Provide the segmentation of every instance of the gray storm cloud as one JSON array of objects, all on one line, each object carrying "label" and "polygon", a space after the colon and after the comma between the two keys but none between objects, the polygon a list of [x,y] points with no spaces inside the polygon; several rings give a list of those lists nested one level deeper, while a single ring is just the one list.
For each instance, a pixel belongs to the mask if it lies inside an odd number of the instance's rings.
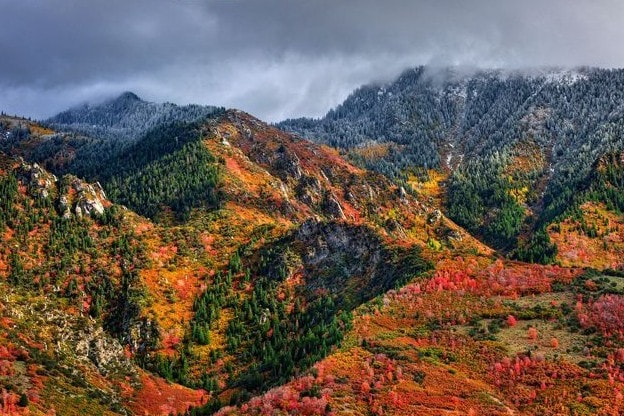
[{"label": "gray storm cloud", "polygon": [[319,116],[344,99],[349,92],[365,82],[389,80],[405,68],[423,64],[521,68],[539,66],[578,66],[624,67],[624,3],[620,0],[384,0],[321,0],[300,2],[285,0],[0,0],[0,110],[41,119],[80,102],[98,100],[130,89],[148,100],[209,104],[241,108],[269,121],[298,116]]}]

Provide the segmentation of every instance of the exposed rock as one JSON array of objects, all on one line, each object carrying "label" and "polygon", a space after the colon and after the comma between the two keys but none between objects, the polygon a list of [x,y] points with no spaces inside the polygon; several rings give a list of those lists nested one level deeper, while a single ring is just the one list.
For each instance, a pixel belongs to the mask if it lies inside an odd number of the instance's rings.
[{"label": "exposed rock", "polygon": [[20,164],[17,171],[18,180],[28,187],[30,194],[34,197],[44,199],[50,197],[51,194],[57,181],[56,176],[46,171],[37,164],[38,163],[30,164],[26,163],[22,158],[19,158]]},{"label": "exposed rock", "polygon": [[364,256],[368,254],[372,254],[377,248],[378,242],[371,237],[371,242],[369,239],[359,235],[356,228],[348,226],[344,226],[339,223],[333,222],[325,223],[314,219],[310,219],[303,223],[297,233],[297,238],[305,242],[307,251],[304,255],[303,259],[305,264],[312,265],[316,265],[320,263],[329,256],[338,253],[349,253],[356,257]]},{"label": "exposed rock", "polygon": [[346,217],[342,208],[342,207],[337,199],[334,194],[329,194],[324,202],[324,211],[326,211],[328,215],[335,219],[346,219]]},{"label": "exposed rock", "polygon": [[429,215],[427,222],[428,221],[429,224],[434,224],[440,221],[441,217],[442,219],[442,214],[440,210],[436,209]]},{"label": "exposed rock", "polygon": [[106,199],[107,198],[104,190],[102,186],[99,181],[94,183],[93,185],[94,189],[97,194],[99,194],[102,199]]},{"label": "exposed rock", "polygon": [[370,201],[374,201],[376,197],[376,193],[374,189],[369,185],[368,184],[366,185],[368,192],[368,198]]},{"label": "exposed rock", "polygon": [[297,234],[298,238],[304,239],[310,236],[314,233],[319,229],[320,220],[317,218],[310,218],[303,223],[300,227]]},{"label": "exposed rock", "polygon": [[394,219],[388,219],[386,222],[386,226],[387,230],[391,232],[396,238],[400,238],[403,239],[407,237],[407,235],[404,228]]},{"label": "exposed rock", "polygon": [[245,138],[250,139],[251,139],[253,135],[252,136],[252,131],[247,127],[246,126],[243,130],[243,131]]},{"label": "exposed rock", "polygon": [[363,300],[369,299],[392,287],[398,279],[414,276],[416,272],[413,268],[411,250],[407,249],[403,252],[391,252],[371,229],[361,226],[355,226],[336,221],[322,222],[315,220],[309,220],[301,225],[289,247],[300,247],[301,269],[305,276],[305,289],[308,296],[314,297],[321,293],[341,294],[336,301],[347,308],[357,304]]},{"label": "exposed rock", "polygon": [[61,195],[59,199],[59,212],[60,210],[62,216],[67,219],[71,217],[70,205],[68,199],[69,198],[65,195]]},{"label": "exposed rock", "polygon": [[322,194],[323,190],[319,179],[315,177],[311,176],[303,175],[300,179],[295,189],[296,194],[297,198],[307,205],[312,206],[319,204],[321,202]]},{"label": "exposed rock", "polygon": [[79,217],[95,213],[100,215],[104,213],[104,203],[106,196],[103,188],[99,182],[92,185],[84,182],[77,178],[70,176],[64,177],[61,184],[56,176],[48,172],[36,163],[30,164],[19,158],[19,165],[16,170],[17,177],[20,182],[28,188],[30,194],[34,197],[44,199],[50,197],[58,190],[58,199],[57,203],[60,214],[65,218],[69,218],[73,214]]},{"label": "exposed rock", "polygon": [[320,172],[321,176],[326,182],[331,183],[331,182],[325,172],[324,169],[321,169]]},{"label": "exposed rock", "polygon": [[99,198],[79,198],[76,205],[76,210],[77,216],[80,209],[83,213],[89,214],[96,213],[100,215],[104,213],[104,206]]},{"label": "exposed rock", "polygon": [[402,203],[408,203],[407,197],[407,193],[403,186],[400,186],[398,190],[399,194],[399,197]]},{"label": "exposed rock", "polygon": [[102,187],[98,184],[92,185],[84,182],[76,178],[74,178],[71,183],[72,188],[76,191],[75,204],[74,211],[77,216],[97,214],[99,215],[103,214],[104,210],[103,201],[105,197]]},{"label": "exposed rock", "polygon": [[64,334],[69,342],[74,345],[73,349],[76,357],[84,361],[89,360],[98,368],[99,372],[105,375],[111,371],[122,369],[129,371],[131,368],[131,364],[125,356],[122,345],[99,327],[88,325],[84,330],[78,331],[72,334]]},{"label": "exposed rock", "polygon": [[451,231],[450,231],[447,237],[450,240],[461,241],[463,240],[463,236],[459,231],[453,230]]},{"label": "exposed rock", "polygon": [[282,195],[287,202],[289,202],[288,190],[287,189],[284,183],[280,181],[279,184],[279,188]]},{"label": "exposed rock", "polygon": [[[44,331],[38,332],[42,339],[48,340],[50,336],[54,343],[54,351],[60,364],[69,368],[76,368],[76,361],[88,366],[94,365],[101,374],[106,375],[112,371],[132,376],[136,375],[132,364],[125,354],[121,343],[109,334],[91,318],[68,314],[51,306],[46,299],[30,305],[22,311],[18,311],[19,306],[13,304],[15,313],[20,312],[20,319],[26,319],[35,327],[47,328],[52,332]],[[47,343],[44,348],[48,348]]]},{"label": "exposed rock", "polygon": [[284,146],[281,146],[276,153],[276,157],[272,164],[273,167],[282,180],[287,180],[288,176],[292,177],[296,180],[300,180],[303,175],[299,158],[295,153],[290,151]]}]

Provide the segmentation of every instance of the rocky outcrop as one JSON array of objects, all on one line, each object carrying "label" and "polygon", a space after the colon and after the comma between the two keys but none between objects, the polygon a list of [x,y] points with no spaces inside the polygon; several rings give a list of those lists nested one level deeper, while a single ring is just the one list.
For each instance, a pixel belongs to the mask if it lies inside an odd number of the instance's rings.
[{"label": "rocky outcrop", "polygon": [[409,203],[407,196],[407,193],[404,187],[402,186],[400,186],[398,190],[399,196],[401,202],[406,204]]},{"label": "rocky outcrop", "polygon": [[442,214],[440,210],[436,209],[429,214],[427,222],[428,221],[429,224],[435,224],[439,222],[442,218]]},{"label": "rocky outcrop", "polygon": [[385,224],[385,228],[396,238],[400,239],[404,239],[407,238],[407,235],[403,226],[402,226],[394,219],[388,219]]},{"label": "rocky outcrop", "polygon": [[447,238],[450,241],[463,241],[463,237],[462,233],[456,230],[452,230],[448,233]]},{"label": "rocky outcrop", "polygon": [[105,375],[112,371],[124,370],[131,371],[131,364],[124,354],[124,350],[121,344],[116,339],[112,338],[100,327],[91,327],[86,330],[72,335],[75,340],[75,354],[84,361],[88,359],[92,363],[96,366],[101,374]]},{"label": "rocky outcrop", "polygon": [[321,203],[323,190],[321,183],[319,179],[313,176],[303,175],[295,188],[295,192],[298,199],[305,204],[309,206],[315,206]]},{"label": "rocky outcrop", "polygon": [[103,200],[105,199],[104,191],[99,183],[95,185],[87,184],[76,178],[73,179],[71,183],[72,188],[76,193],[74,212],[77,217],[82,217],[82,215],[103,214],[104,210]]},{"label": "rocky outcrop", "polygon": [[[391,288],[398,282],[414,277],[426,267],[422,261],[417,247],[403,249],[387,247],[373,230],[365,226],[356,226],[334,221],[327,222],[311,219],[302,224],[294,236],[293,241],[288,242],[289,247],[299,247],[300,269],[305,277],[305,291],[310,298],[325,293],[338,295],[337,301],[341,306],[349,308],[373,297]],[[397,225],[394,232],[400,233],[402,229]]]},{"label": "rocky outcrop", "polygon": [[330,218],[343,220],[346,219],[343,209],[335,195],[327,193],[323,206],[325,212]]},{"label": "rocky outcrop", "polygon": [[60,365],[70,369],[76,368],[78,363],[83,366],[96,368],[101,374],[106,375],[112,372],[129,376],[134,379],[136,373],[131,362],[126,356],[123,348],[119,341],[106,332],[98,323],[89,317],[69,314],[57,308],[53,302],[45,298],[38,298],[29,304],[23,304],[11,303],[11,308],[4,310],[8,317],[28,325],[33,331],[35,338],[42,346],[43,350],[53,354]]},{"label": "rocky outcrop", "polygon": [[59,197],[59,201],[58,205],[59,211],[63,217],[67,219],[72,217],[71,209],[71,206],[67,195],[62,195]]},{"label": "rocky outcrop", "polygon": [[275,154],[275,158],[271,161],[271,165],[281,180],[288,180],[289,176],[298,181],[303,175],[300,161],[298,156],[293,152],[289,150],[284,146],[280,146]]},{"label": "rocky outcrop", "polygon": [[26,163],[22,158],[18,158],[20,163],[17,169],[17,176],[19,181],[26,185],[31,195],[36,198],[43,199],[50,197],[58,180],[56,176],[48,172],[39,166],[37,163],[31,164]]},{"label": "rocky outcrop", "polygon": [[21,158],[17,158],[18,164],[15,170],[18,180],[25,186],[32,197],[40,199],[57,198],[57,206],[62,216],[68,218],[74,215],[81,218],[83,215],[104,214],[106,195],[100,183],[90,184],[70,175],[66,175],[60,180],[54,175],[44,169],[36,163],[31,164],[26,162]]},{"label": "rocky outcrop", "polygon": [[[337,222],[322,222],[315,219],[310,219],[301,226],[297,233],[297,239],[305,242],[306,250],[302,257],[304,265],[313,266],[319,265],[333,255],[347,255],[351,258],[358,259],[365,257],[371,257],[372,260],[379,260],[379,242],[377,237],[368,229],[361,227],[347,226]],[[365,267],[361,263],[358,267]]]}]

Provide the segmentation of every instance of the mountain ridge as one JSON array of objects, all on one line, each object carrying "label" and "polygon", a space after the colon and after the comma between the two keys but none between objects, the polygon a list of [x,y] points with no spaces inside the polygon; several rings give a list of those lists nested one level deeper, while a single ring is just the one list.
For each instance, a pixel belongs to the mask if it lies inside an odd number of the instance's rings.
[{"label": "mountain ridge", "polygon": [[152,128],[164,123],[174,121],[194,121],[205,117],[218,110],[218,107],[195,105],[180,106],[170,103],[154,103],[142,100],[139,96],[132,92],[126,91],[115,97],[95,105],[85,104],[62,112],[42,122],[58,130],[69,130],[88,135],[93,135],[115,140],[133,141]]},{"label": "mountain ridge", "polygon": [[[18,158],[0,156],[1,225],[0,286],[5,288],[0,318],[0,383],[6,383],[2,412],[43,414],[53,407],[58,414],[251,414],[272,413],[332,415],[343,411],[361,414],[558,414],[565,412],[617,414],[620,408],[622,332],[618,325],[624,293],[618,262],[623,224],[620,213],[621,153],[607,153],[590,165],[588,180],[574,186],[579,199],[539,232],[528,236],[540,244],[557,244],[551,266],[507,260],[445,216],[443,204],[455,197],[463,203],[475,196],[490,205],[478,227],[506,236],[523,227],[525,210],[535,210],[540,181],[550,172],[552,157],[546,150],[549,111],[540,109],[506,119],[506,95],[525,83],[522,79],[478,81],[486,103],[503,103],[493,126],[473,114],[477,124],[491,129],[516,123],[520,140],[511,140],[508,151],[488,153],[493,144],[473,142],[487,157],[467,168],[461,162],[450,171],[416,164],[390,179],[360,163],[392,159],[410,143],[382,143],[348,154],[275,128],[244,112],[220,109],[201,119],[159,122],[120,147],[106,148],[114,139],[58,131],[24,119],[0,117],[0,147]],[[23,312],[30,301],[40,309],[59,310],[50,323]],[[67,173],[83,172],[88,181],[101,181],[101,187],[84,183]],[[80,201],[93,208],[94,192],[103,206],[86,214]],[[103,158],[79,150],[88,145],[93,150],[108,149]],[[463,204],[463,216],[480,212],[470,204]],[[44,348],[60,342],[62,354]],[[530,247],[520,246],[530,255],[544,255]],[[56,179],[43,169],[48,165],[58,174]],[[425,102],[432,97],[425,89],[421,97]],[[120,99],[137,104],[132,95]]]},{"label": "mountain ridge", "polygon": [[[220,172],[214,185],[224,198],[219,206],[189,205],[188,217],[179,222],[168,218],[171,207],[161,206],[153,222],[119,206],[102,203],[105,211],[79,216],[69,201],[71,216],[66,216],[57,189],[73,179],[54,180],[46,196],[33,185],[49,176],[35,164],[36,174],[20,175],[12,168],[3,171],[10,179],[18,210],[12,210],[4,247],[11,246],[24,230],[32,229],[27,246],[20,246],[20,261],[6,253],[2,261],[8,281],[30,296],[31,277],[60,266],[52,297],[68,304],[68,314],[89,312],[137,363],[152,373],[126,390],[130,410],[149,406],[139,399],[148,386],[160,383],[156,375],[177,383],[213,392],[211,406],[238,396],[240,401],[304,369],[336,348],[349,326],[350,311],[363,302],[428,269],[425,234],[437,239],[441,250],[489,251],[441,216],[429,219],[434,211],[379,174],[371,174],[344,161],[333,149],[316,145],[276,129],[241,111],[229,110],[195,124],[181,122],[147,134],[130,153],[154,151],[143,163],[139,157],[120,177],[139,177],[146,172],[158,182],[179,190],[181,182],[160,177],[176,171],[161,163],[191,145],[213,156],[199,164],[215,164]],[[40,130],[38,124],[19,119],[20,137],[14,137],[14,145],[44,142],[59,133]],[[246,330],[267,347],[280,352],[280,361],[246,343],[237,322],[246,322]],[[255,311],[262,305],[269,310],[278,335],[267,338],[262,313],[247,313],[248,308]],[[51,249],[50,242],[71,245],[70,256],[57,265],[60,248]],[[171,404],[175,408],[207,398],[199,389],[190,403],[187,389],[183,400]],[[116,186],[103,175],[103,186],[117,201]],[[42,247],[48,260],[36,265],[37,246]],[[182,171],[188,176],[187,151],[180,153]],[[111,375],[109,394],[118,397],[118,383]],[[62,237],[49,237],[49,228],[65,230]],[[227,363],[235,359],[242,365],[233,373]],[[66,401],[55,399],[58,410],[66,409]],[[200,372],[209,364],[213,369],[210,374]],[[138,182],[126,190],[139,192]],[[79,260],[84,266],[67,270]],[[179,137],[179,143],[170,143],[170,137]],[[95,171],[105,172],[102,166],[94,166]],[[173,391],[184,393],[176,383]],[[305,343],[316,348],[298,348]],[[399,258],[412,259],[402,264]],[[244,300],[252,294],[255,301]],[[289,305],[301,305],[292,311]]]},{"label": "mountain ridge", "polygon": [[[508,253],[521,257],[527,234],[539,233],[571,204],[574,191],[590,176],[593,163],[605,154],[624,148],[622,122],[624,70],[581,68],[577,70],[546,70],[529,73],[510,71],[482,71],[459,76],[450,69],[440,70],[421,67],[404,72],[397,80],[383,86],[371,85],[361,87],[341,104],[319,120],[302,119],[285,121],[276,125],[316,141],[339,147],[357,164],[383,173],[400,181],[408,180],[410,168],[436,168],[448,171],[449,195],[458,196],[447,201],[446,212],[450,217],[489,244]],[[524,157],[525,171],[514,170],[513,163],[521,159],[528,151],[537,158],[533,161]],[[504,196],[519,193],[526,194],[521,198]],[[526,192],[531,189],[540,189],[540,193]],[[509,217],[521,218],[514,224]]]}]

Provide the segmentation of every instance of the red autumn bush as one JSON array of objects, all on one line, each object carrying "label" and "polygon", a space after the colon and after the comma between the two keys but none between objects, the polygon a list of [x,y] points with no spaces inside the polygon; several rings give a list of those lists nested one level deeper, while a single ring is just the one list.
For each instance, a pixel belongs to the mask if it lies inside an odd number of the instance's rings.
[{"label": "red autumn bush", "polygon": [[527,338],[530,340],[537,340],[538,336],[538,332],[536,328],[534,327],[530,327],[527,331]]},{"label": "red autumn bush", "polygon": [[579,322],[583,328],[595,327],[606,337],[616,337],[620,339],[624,339],[624,296],[618,295],[608,294],[600,297],[595,301],[587,305],[577,305],[577,311]]},{"label": "red autumn bush", "polygon": [[244,404],[239,408],[230,406],[222,408],[216,415],[221,416],[245,414],[246,415],[291,415],[314,416],[330,415],[325,389],[322,393],[320,397],[311,397],[303,393],[315,387],[320,387],[312,376],[306,376],[295,380],[289,385],[278,387],[268,391],[264,395],[255,397],[248,402]]}]

